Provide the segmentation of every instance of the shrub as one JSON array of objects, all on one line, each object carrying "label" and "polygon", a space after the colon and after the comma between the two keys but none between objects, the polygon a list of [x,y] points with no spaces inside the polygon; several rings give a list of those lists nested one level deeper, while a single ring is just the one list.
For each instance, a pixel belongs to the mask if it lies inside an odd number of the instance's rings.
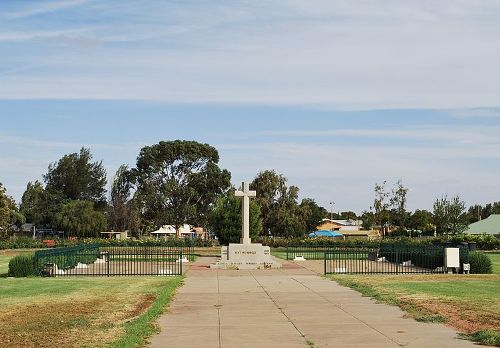
[{"label": "shrub", "polygon": [[8,277],[25,277],[32,276],[36,275],[35,269],[34,258],[34,254],[28,254],[26,255],[20,255],[16,256],[10,260],[9,264]]},{"label": "shrub", "polygon": [[17,237],[19,238],[15,238],[4,240],[0,240],[0,249],[11,249],[32,248],[44,248],[46,247],[42,242],[41,240],[29,238],[30,237]]},{"label": "shrub", "polygon": [[471,269],[470,268],[470,273],[475,274],[491,274],[492,272],[492,263],[490,258],[486,254],[478,252],[470,252],[469,255],[469,261]]}]

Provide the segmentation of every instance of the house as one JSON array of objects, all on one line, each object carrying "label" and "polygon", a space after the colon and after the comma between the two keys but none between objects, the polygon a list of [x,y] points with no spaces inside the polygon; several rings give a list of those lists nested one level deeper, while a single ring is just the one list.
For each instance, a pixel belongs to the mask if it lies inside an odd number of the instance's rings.
[{"label": "house", "polygon": [[210,234],[208,230],[208,229],[201,227],[195,227],[191,230],[196,234],[196,238],[198,238],[204,240],[209,240],[210,238]]},{"label": "house", "polygon": [[477,235],[482,234],[495,235],[500,236],[500,214],[494,214],[483,220],[470,224],[468,228],[464,233],[467,234]]},{"label": "house", "polygon": [[341,231],[342,233],[345,231],[359,231],[362,225],[362,221],[356,220],[341,220],[323,219],[321,224],[317,227],[317,231],[318,230]]},{"label": "house", "polygon": [[[157,239],[171,237],[175,237],[176,235],[176,230],[175,226],[171,225],[163,225],[157,230],[150,233],[157,238]],[[186,224],[185,224],[180,227],[180,233],[181,237],[193,237],[195,236],[195,232],[193,232],[190,225]]]}]

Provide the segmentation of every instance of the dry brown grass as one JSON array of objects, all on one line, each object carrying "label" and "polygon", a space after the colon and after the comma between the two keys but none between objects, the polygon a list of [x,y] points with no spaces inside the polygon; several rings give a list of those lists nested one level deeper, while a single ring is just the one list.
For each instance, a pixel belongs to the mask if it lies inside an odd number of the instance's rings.
[{"label": "dry brown grass", "polygon": [[[126,278],[46,279],[10,279],[0,280],[0,347],[104,347],[122,337],[125,332],[124,325],[128,322],[144,313],[156,299],[163,286],[169,282],[171,278],[131,277]],[[38,294],[34,289],[37,285],[41,289]],[[16,291],[9,287],[19,287],[21,291]]]}]

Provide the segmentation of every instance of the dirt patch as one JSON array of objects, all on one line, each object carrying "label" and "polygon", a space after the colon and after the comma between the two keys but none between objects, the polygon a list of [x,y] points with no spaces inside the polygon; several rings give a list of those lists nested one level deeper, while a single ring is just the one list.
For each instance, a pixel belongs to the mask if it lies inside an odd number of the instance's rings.
[{"label": "dirt patch", "polygon": [[146,311],[153,303],[156,299],[157,297],[153,294],[146,294],[148,295],[141,296],[138,301],[134,306],[123,315],[121,319],[124,320],[129,320],[133,318],[137,317]]},{"label": "dirt patch", "polygon": [[447,325],[463,333],[472,333],[486,329],[493,329],[497,330],[500,326],[500,317],[494,313],[485,313],[484,310],[478,309],[471,306],[466,306],[465,304],[452,302],[448,303],[436,300],[428,299],[423,300],[414,298],[402,297],[401,300],[406,304],[413,305],[426,311],[434,314],[438,314],[448,318]]}]

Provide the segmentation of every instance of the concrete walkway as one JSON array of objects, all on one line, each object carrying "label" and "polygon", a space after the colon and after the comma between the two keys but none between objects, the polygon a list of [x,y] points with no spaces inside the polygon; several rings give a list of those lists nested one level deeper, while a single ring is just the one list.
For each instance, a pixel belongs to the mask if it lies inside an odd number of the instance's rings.
[{"label": "concrete walkway", "polygon": [[150,347],[361,347],[474,347],[473,343],[458,339],[455,331],[441,324],[426,324],[403,318],[403,313],[396,307],[376,303],[354,291],[314,274],[315,265],[309,269],[295,263],[285,263],[283,270],[234,271],[226,270],[211,270],[205,267],[216,259],[200,258],[189,270],[184,284],[179,290],[167,314],[163,315],[159,321],[161,332],[152,338]]}]

